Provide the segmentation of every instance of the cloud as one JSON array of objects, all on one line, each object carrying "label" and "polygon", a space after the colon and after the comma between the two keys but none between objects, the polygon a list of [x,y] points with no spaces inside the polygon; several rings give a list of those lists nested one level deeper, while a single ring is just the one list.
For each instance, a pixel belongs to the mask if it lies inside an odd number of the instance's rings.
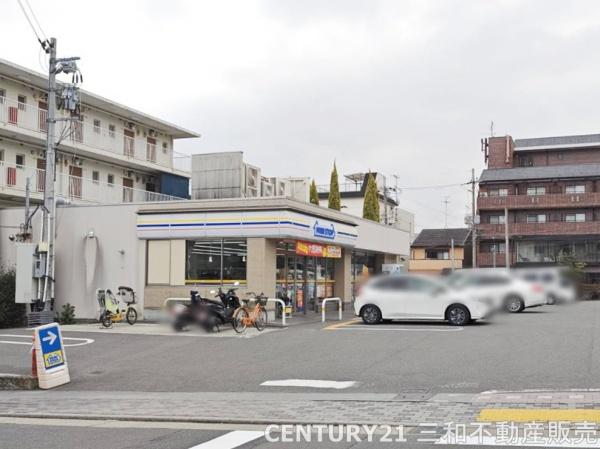
[{"label": "cloud", "polygon": [[[334,158],[341,173],[371,170],[398,175],[400,187],[467,182],[471,168],[484,168],[478,140],[488,134],[493,119],[497,133],[523,137],[597,132],[599,95],[597,52],[600,40],[600,4],[592,1],[370,1],[366,0],[296,1],[280,0],[103,2],[101,6],[66,0],[49,3],[30,0],[48,34],[58,34],[61,54],[80,54],[88,89],[203,133],[200,140],[179,142],[176,149],[189,153],[244,149],[248,161],[262,167],[264,173],[275,176],[315,176],[319,183],[326,183]],[[462,186],[447,189],[405,190],[400,197],[401,204],[416,213],[418,227],[443,227],[445,196],[450,196],[449,226],[460,226],[471,196]],[[0,19],[0,38],[12,44],[3,48],[3,57],[33,68],[38,68],[38,49],[15,3]]]}]

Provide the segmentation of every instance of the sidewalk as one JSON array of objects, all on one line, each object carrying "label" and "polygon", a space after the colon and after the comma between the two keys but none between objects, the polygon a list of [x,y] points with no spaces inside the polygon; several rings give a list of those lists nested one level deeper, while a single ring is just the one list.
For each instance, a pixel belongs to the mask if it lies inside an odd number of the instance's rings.
[{"label": "sidewalk", "polygon": [[[554,410],[561,417],[585,417],[588,421],[600,422],[600,403],[595,392],[546,392],[544,396],[554,397],[553,402],[537,403],[534,393],[515,402],[506,402],[502,399],[507,393],[488,393],[468,395],[436,395],[426,400],[411,400],[410,395],[394,394],[345,393],[194,393],[132,392],[89,392],[52,390],[38,391],[0,392],[0,416],[19,417],[96,419],[260,424],[280,423],[299,424],[400,424],[407,426],[416,426],[423,423],[474,423],[480,421],[505,421],[524,422],[522,412],[527,409],[527,416],[536,420],[536,410],[545,421],[552,421]],[[501,419],[484,419],[498,415]],[[578,398],[568,398],[571,394]]]}]

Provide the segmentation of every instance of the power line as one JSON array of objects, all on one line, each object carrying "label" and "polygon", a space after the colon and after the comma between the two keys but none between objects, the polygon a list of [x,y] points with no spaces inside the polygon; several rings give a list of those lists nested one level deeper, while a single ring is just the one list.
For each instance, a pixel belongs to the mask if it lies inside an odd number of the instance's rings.
[{"label": "power line", "polygon": [[38,20],[37,16],[34,11],[29,2],[29,0],[24,0],[39,30],[44,38],[44,42],[48,40],[46,35]]},{"label": "power line", "polygon": [[48,40],[46,39],[45,34],[39,25],[39,23],[32,8],[26,0],[29,9],[35,21],[40,29],[41,34],[45,37],[43,41],[40,36],[34,25],[21,0],[17,0],[17,4],[18,3],[25,17],[36,37],[36,38],[45,51],[48,44]]}]

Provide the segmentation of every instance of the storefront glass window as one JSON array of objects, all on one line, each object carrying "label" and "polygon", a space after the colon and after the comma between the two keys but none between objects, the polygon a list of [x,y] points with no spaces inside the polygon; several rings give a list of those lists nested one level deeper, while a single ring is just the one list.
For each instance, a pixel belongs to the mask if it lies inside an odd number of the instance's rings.
[{"label": "storefront glass window", "polygon": [[191,284],[232,284],[237,281],[244,283],[246,279],[246,259],[247,255],[245,239],[202,239],[198,240],[187,240],[186,245],[186,283]]}]

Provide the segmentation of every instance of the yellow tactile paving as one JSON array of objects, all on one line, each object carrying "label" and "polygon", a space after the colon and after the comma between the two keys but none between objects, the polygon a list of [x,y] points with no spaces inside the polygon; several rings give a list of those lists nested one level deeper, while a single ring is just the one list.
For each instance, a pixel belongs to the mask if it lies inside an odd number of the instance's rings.
[{"label": "yellow tactile paving", "polygon": [[577,422],[583,422],[583,421],[600,423],[600,409],[549,409],[537,408],[521,409],[499,408],[489,409],[482,409],[476,420],[483,422],[531,422],[535,421],[540,422],[556,422],[560,421]]}]

